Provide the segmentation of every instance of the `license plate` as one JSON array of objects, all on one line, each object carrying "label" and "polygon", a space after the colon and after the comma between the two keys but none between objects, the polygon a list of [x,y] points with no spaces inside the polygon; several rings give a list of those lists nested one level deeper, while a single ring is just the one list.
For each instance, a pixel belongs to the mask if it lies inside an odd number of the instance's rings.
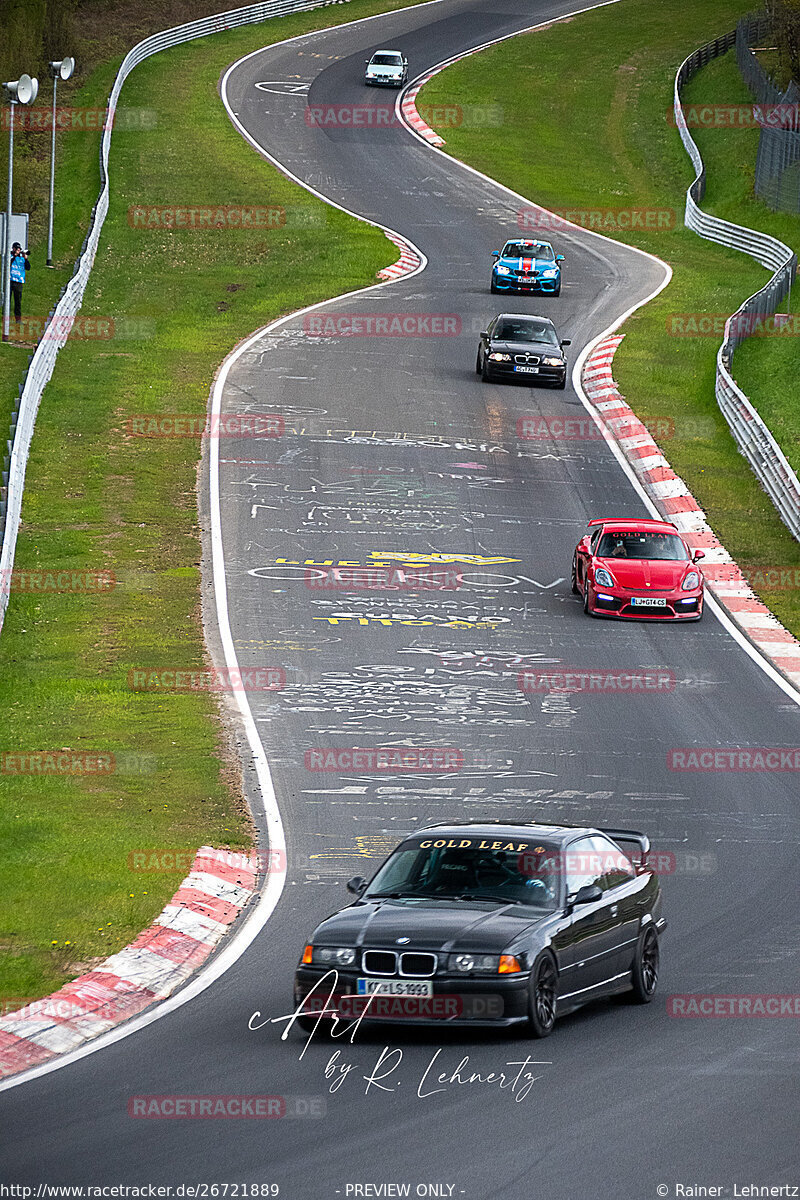
[{"label": "license plate", "polygon": [[405,996],[428,997],[433,995],[432,986],[432,981],[392,980],[378,980],[370,978],[357,978],[357,995],[369,995],[373,994]]},{"label": "license plate", "polygon": [[539,366],[524,366],[516,365],[514,371],[520,373],[530,373],[532,374],[539,373]]},{"label": "license plate", "polygon": [[632,597],[631,602],[632,606],[653,607],[667,607],[667,601],[665,598],[655,597]]}]

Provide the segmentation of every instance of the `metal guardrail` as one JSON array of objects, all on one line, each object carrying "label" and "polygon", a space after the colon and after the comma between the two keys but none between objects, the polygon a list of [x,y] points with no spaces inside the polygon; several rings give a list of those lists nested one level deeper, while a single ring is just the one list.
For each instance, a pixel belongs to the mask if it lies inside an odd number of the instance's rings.
[{"label": "metal guardrail", "polygon": [[157,52],[218,32],[288,14],[348,2],[344,0],[266,0],[168,29],[145,39],[132,48],[120,66],[108,101],[109,117],[102,136],[100,151],[101,191],[91,213],[89,229],[72,276],[63,289],[56,305],[49,313],[48,324],[33,354],[12,415],[11,438],[8,442],[0,490],[0,522],[2,526],[2,545],[0,549],[0,630],[7,610],[19,526],[26,468],[38,410],[43,391],[53,372],[58,353],[67,340],[72,322],[79,311],[97,250],[101,230],[108,211],[110,198],[108,168],[114,114],[123,84],[137,65]]},{"label": "metal guardrail", "polygon": [[740,451],[746,458],[793,536],[800,541],[800,482],[761,417],[730,374],[735,348],[767,317],[775,313],[780,302],[790,291],[797,267],[797,257],[791,249],[776,238],[707,214],[698,206],[705,193],[705,168],[698,148],[688,130],[681,106],[681,91],[686,81],[705,64],[729,50],[736,42],[736,31],[731,32],[698,49],[682,63],[676,75],[674,93],[675,120],[682,140],[695,168],[696,178],[686,193],[685,225],[703,238],[746,253],[774,273],[767,284],[744,302],[726,322],[723,341],[717,355],[715,395]]}]

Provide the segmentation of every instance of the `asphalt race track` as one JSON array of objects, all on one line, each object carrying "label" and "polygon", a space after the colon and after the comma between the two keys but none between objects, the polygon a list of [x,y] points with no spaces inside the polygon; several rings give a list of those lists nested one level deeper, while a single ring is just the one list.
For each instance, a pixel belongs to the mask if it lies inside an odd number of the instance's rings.
[{"label": "asphalt race track", "polygon": [[[795,746],[800,710],[707,611],[703,623],[671,627],[590,620],[569,588],[570,554],[590,517],[647,513],[603,440],[518,440],[517,420],[532,415],[587,418],[575,392],[484,384],[474,372],[477,334],[497,311],[541,312],[553,318],[574,362],[583,346],[660,285],[663,268],[628,248],[577,231],[552,237],[567,261],[560,299],[490,296],[490,252],[518,230],[516,200],[424,146],[401,127],[313,127],[303,118],[306,105],[394,106],[395,95],[362,87],[363,61],[381,44],[405,51],[413,77],[450,55],[571,10],[568,1],[505,0],[499,13],[475,0],[447,0],[273,47],[241,61],[227,81],[231,107],[252,139],[295,175],[336,203],[402,233],[426,255],[428,267],[417,276],[323,306],[324,315],[441,314],[457,317],[457,335],[312,337],[303,315],[266,334],[233,363],[222,400],[225,412],[283,415],[284,437],[225,441],[221,453],[222,522],[231,625],[241,666],[282,666],[287,686],[249,699],[272,770],[289,848],[288,879],[276,912],[242,958],[202,995],[142,1031],[0,1096],[9,1183],[277,1183],[286,1200],[345,1196],[349,1184],[452,1184],[454,1197],[645,1200],[673,1183],[797,1183],[797,1024],[787,1020],[672,1019],[665,1006],[671,993],[786,994],[798,990],[798,793],[791,773],[677,773],[666,766],[670,748]],[[347,1043],[280,1035],[280,1024],[249,1031],[250,1013],[277,1017],[291,1010],[291,972],[315,922],[348,900],[343,881],[371,870],[402,834],[429,821],[535,819],[642,828],[677,864],[663,882],[667,919],[659,996],[649,1007],[601,1001],[560,1022],[547,1042],[516,1035],[383,1029]],[[274,1094],[324,1107],[324,1116],[263,1121],[135,1120],[126,1114],[132,1095]],[[452,556],[463,583],[452,590],[393,593],[325,588],[322,564],[391,562],[403,552]],[[518,690],[519,670],[547,663],[672,671],[675,686],[653,694],[555,696]],[[308,771],[305,753],[319,748],[390,745],[455,748],[464,766],[446,775]],[[516,1073],[506,1063],[537,1060],[530,1089],[434,1081],[469,1055],[468,1071]],[[386,1045],[401,1051],[381,1089],[366,1081]],[[325,1066],[335,1051],[350,1073],[325,1080]]]}]

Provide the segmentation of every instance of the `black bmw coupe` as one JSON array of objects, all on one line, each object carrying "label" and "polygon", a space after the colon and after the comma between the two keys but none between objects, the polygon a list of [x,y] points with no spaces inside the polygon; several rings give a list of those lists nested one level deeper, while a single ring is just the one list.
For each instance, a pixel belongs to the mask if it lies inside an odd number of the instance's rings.
[{"label": "black bmw coupe", "polygon": [[[305,1031],[330,1017],[425,1024],[527,1025],[537,1038],[549,1035],[556,1018],[599,996],[629,991],[638,1002],[649,1003],[657,988],[661,934],[665,930],[658,877],[648,866],[649,838],[635,831],[550,824],[440,824],[414,832],[397,847],[369,883],[357,876],[346,885],[357,898],[349,906],[320,923],[306,944],[295,977],[296,1020]],[[621,849],[625,843],[635,848],[630,856]]]}]

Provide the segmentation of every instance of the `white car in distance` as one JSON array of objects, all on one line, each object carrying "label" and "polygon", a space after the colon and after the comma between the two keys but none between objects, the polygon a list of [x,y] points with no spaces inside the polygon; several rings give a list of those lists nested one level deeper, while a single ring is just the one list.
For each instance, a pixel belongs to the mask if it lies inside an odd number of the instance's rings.
[{"label": "white car in distance", "polygon": [[369,60],[366,60],[365,84],[373,86],[387,86],[399,88],[407,81],[408,73],[408,61],[400,51],[389,49],[376,51]]}]

